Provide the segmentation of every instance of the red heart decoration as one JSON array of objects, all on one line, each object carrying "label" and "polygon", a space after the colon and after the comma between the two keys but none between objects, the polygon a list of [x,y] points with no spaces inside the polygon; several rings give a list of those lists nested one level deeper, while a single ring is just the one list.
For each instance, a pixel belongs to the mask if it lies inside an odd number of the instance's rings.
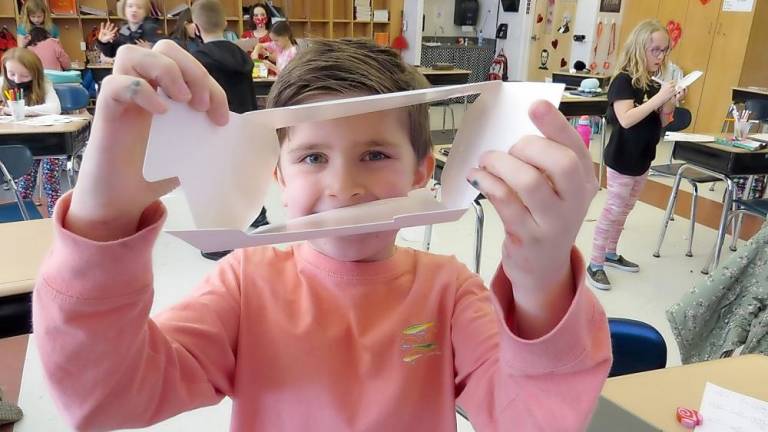
[{"label": "red heart decoration", "polygon": [[700,1],[702,5],[706,5],[711,1],[709,0],[700,0]]},{"label": "red heart decoration", "polygon": [[543,17],[541,14],[538,14],[536,20],[536,22],[537,24],[542,22],[544,18]]},{"label": "red heart decoration", "polygon": [[553,39],[555,40],[552,40],[551,45],[553,48],[553,49],[557,49],[559,43],[557,39]]},{"label": "red heart decoration", "polygon": [[562,68],[566,67],[568,63],[567,62],[565,58],[561,58],[560,63],[560,67]]}]

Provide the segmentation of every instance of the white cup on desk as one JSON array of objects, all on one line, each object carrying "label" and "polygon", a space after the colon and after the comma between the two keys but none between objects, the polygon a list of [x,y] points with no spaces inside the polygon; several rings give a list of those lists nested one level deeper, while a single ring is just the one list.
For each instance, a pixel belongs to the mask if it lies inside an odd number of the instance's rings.
[{"label": "white cup on desk", "polygon": [[755,122],[744,120],[738,120],[734,122],[734,139],[741,140],[746,139],[748,135],[752,125]]},{"label": "white cup on desk", "polygon": [[19,121],[24,120],[25,116],[25,100],[24,99],[16,101],[7,101],[10,110],[13,117],[14,121]]}]

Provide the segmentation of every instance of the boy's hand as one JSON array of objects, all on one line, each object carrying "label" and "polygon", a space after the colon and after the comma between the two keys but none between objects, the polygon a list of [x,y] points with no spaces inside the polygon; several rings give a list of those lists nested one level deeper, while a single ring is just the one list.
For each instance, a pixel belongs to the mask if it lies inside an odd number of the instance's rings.
[{"label": "boy's hand", "polygon": [[101,23],[99,27],[99,31],[97,37],[100,42],[105,43],[112,42],[116,38],[118,30],[116,25],[110,21],[106,23]]},{"label": "boy's hand", "polygon": [[137,39],[136,41],[136,45],[143,48],[150,49],[152,48],[153,44],[143,39]]},{"label": "boy's hand", "polygon": [[516,320],[522,332],[530,336],[544,334],[557,324],[570,304],[573,293],[570,253],[591,201],[598,189],[591,158],[579,135],[554,106],[544,101],[537,101],[529,111],[529,116],[545,137],[525,136],[506,153],[494,151],[481,156],[480,167],[473,170],[467,178],[495,207],[503,223],[506,235],[503,243],[502,256],[503,268],[514,290]]},{"label": "boy's hand", "polygon": [[118,50],[112,74],[103,81],[97,104],[89,142],[65,222],[66,228],[79,235],[99,241],[115,240],[134,233],[141,214],[151,203],[178,185],[178,179],[149,183],[143,178],[142,169],[152,116],[166,112],[167,106],[155,90],[160,89],[174,101],[187,102],[194,109],[207,112],[210,119],[219,126],[228,122],[228,108],[226,96],[221,88],[192,56],[172,41],[164,40],[158,42],[151,51],[132,45],[124,45]]}]

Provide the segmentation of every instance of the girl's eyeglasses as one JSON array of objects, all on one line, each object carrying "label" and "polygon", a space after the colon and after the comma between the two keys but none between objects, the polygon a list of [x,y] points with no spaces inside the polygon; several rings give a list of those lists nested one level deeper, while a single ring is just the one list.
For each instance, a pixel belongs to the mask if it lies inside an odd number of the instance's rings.
[{"label": "girl's eyeglasses", "polygon": [[661,56],[666,56],[669,51],[669,47],[663,49],[659,48],[652,48],[648,50],[651,54],[652,56],[657,58]]}]

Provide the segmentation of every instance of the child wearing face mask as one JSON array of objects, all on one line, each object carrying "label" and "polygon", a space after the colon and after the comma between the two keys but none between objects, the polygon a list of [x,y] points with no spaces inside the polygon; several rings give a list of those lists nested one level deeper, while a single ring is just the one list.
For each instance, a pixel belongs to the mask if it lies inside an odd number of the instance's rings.
[{"label": "child wearing face mask", "polygon": [[126,44],[135,44],[150,49],[156,42],[164,37],[161,27],[157,21],[149,16],[151,8],[150,0],[118,0],[117,5],[118,14],[127,22],[119,28],[112,22],[101,23],[96,43],[97,48],[107,57],[114,58],[119,47]]},{"label": "child wearing face mask", "polygon": [[30,31],[36,27],[41,27],[48,31],[52,38],[59,38],[59,28],[51,21],[51,14],[49,8],[44,0],[27,0],[22,7],[20,21],[17,27],[17,37],[19,46],[25,46],[28,42],[30,38]]},{"label": "child wearing face mask", "polygon": [[297,52],[296,41],[293,37],[291,27],[287,21],[280,21],[275,23],[270,31],[271,42],[257,45],[252,53],[252,59],[260,58],[264,59],[271,75],[277,75],[295,56]]},{"label": "child wearing face mask", "polygon": [[271,17],[267,11],[267,6],[262,3],[257,3],[252,6],[249,12],[250,19],[248,22],[250,28],[242,33],[242,39],[257,39],[257,42],[261,44],[272,41],[269,33],[272,27],[272,22]]},{"label": "child wearing face mask", "polygon": [[677,92],[675,81],[669,81],[659,87],[652,79],[653,76],[660,76],[666,65],[670,42],[668,30],[656,20],[647,20],[640,23],[631,33],[624,47],[608,90],[608,120],[614,127],[605,150],[605,162],[607,166],[607,199],[594,232],[592,257],[587,268],[587,281],[596,289],[611,290],[611,284],[603,267],[609,267],[628,272],[639,272],[639,265],[617,254],[617,244],[627,218],[637,201],[647,179],[649,167],[654,158],[663,127],[671,122],[676,103],[684,97],[685,91]]},{"label": "child wearing face mask", "polygon": [[[25,115],[60,114],[61,110],[59,100],[51,82],[44,77],[42,63],[35,53],[25,48],[14,48],[7,51],[2,58],[2,97],[5,98],[6,91],[13,89],[22,91],[25,102]],[[38,170],[42,164],[43,182],[43,190],[47,199],[48,215],[52,214],[55,205],[61,194],[60,187],[60,177],[63,161],[57,158],[48,158],[41,161],[35,160],[31,171],[20,179],[18,184],[22,198],[31,200],[35,187]],[[2,107],[3,114],[11,114],[9,107]]]}]

